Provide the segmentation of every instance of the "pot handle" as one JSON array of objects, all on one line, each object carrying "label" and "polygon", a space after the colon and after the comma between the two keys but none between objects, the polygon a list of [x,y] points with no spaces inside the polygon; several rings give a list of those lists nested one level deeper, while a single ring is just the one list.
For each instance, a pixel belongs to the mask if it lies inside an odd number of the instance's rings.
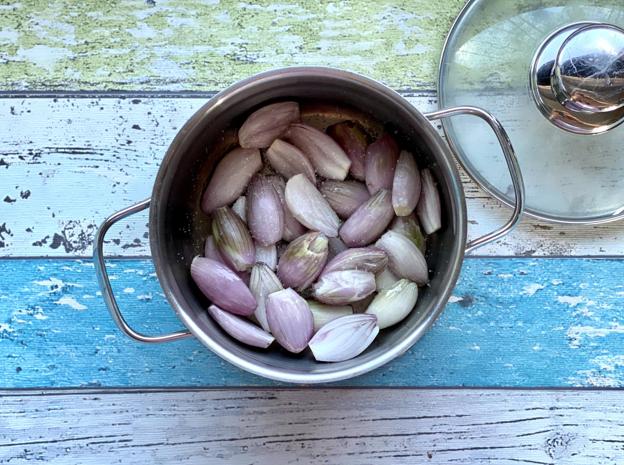
[{"label": "pot handle", "polygon": [[187,331],[180,331],[169,334],[154,336],[148,336],[138,332],[131,328],[125,320],[115,299],[109,277],[106,268],[103,250],[105,236],[109,228],[118,221],[131,215],[146,209],[150,206],[150,198],[130,206],[113,214],[104,220],[97,231],[95,239],[93,255],[97,277],[105,303],[113,319],[117,325],[127,336],[138,341],[146,343],[157,343],[173,341],[191,336],[191,333]]},{"label": "pot handle", "polygon": [[516,155],[510,140],[505,130],[499,121],[495,117],[485,110],[477,107],[467,106],[458,106],[427,113],[423,115],[430,120],[435,120],[447,117],[462,115],[471,115],[476,116],[482,119],[491,127],[497,138],[504,154],[506,163],[510,173],[515,196],[515,203],[512,215],[508,221],[501,228],[468,242],[466,246],[466,253],[469,253],[478,248],[486,244],[494,241],[509,233],[519,222],[524,211],[525,199],[525,188],[521,171]]}]

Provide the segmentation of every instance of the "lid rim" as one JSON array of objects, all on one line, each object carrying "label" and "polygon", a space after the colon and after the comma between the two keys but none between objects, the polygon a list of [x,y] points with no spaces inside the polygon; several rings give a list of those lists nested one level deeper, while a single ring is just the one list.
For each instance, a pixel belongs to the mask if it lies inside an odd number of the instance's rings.
[{"label": "lid rim", "polygon": [[[555,215],[547,213],[526,205],[523,214],[530,218],[547,221],[555,224],[586,225],[595,225],[609,223],[624,219],[624,204],[610,214],[573,217],[564,215]],[[508,207],[514,208],[514,202],[497,189],[489,187],[487,180],[470,167],[469,160],[462,151],[458,149],[452,136],[452,132],[450,128],[451,121],[442,120],[441,125],[447,143],[456,159],[462,168],[479,188]],[[442,91],[444,78],[443,68],[446,64],[449,52],[449,45],[452,37],[457,33],[460,24],[471,11],[485,0],[468,0],[454,20],[448,33],[444,40],[438,68],[437,90],[438,100],[438,109],[444,109],[448,106],[445,100],[445,95]]]}]

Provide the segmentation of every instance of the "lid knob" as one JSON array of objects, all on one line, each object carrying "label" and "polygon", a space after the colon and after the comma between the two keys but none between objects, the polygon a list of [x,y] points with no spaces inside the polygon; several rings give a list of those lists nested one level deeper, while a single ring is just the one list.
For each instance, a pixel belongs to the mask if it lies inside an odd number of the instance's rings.
[{"label": "lid knob", "polygon": [[561,104],[575,111],[604,112],[610,112],[624,106],[624,30],[610,25],[590,25],[581,28],[567,38],[559,50],[553,70],[553,88]]},{"label": "lid knob", "polygon": [[608,131],[624,121],[624,30],[616,26],[599,23],[575,23],[553,33],[542,43],[535,56],[531,72],[531,86],[536,103],[544,115],[556,125],[566,130],[580,134],[596,134]]}]

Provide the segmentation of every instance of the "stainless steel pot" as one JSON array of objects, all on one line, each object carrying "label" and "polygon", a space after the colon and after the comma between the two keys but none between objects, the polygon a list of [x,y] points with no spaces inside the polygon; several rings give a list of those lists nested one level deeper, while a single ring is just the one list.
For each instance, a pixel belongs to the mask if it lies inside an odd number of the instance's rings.
[{"label": "stainless steel pot", "polygon": [[[184,126],[172,142],[158,172],[151,197],[112,215],[103,222],[97,233],[94,252],[97,273],[105,302],[119,328],[133,339],[149,343],[166,342],[193,336],[222,358],[247,371],[275,380],[298,383],[316,383],[336,381],[354,377],[379,367],[405,352],[424,334],[444,308],[458,277],[465,252],[499,238],[511,230],[519,220],[524,207],[524,184],[512,146],[502,126],[487,111],[473,107],[459,107],[423,114],[397,93],[377,82],[359,75],[331,68],[299,67],[276,70],[254,76],[230,87],[209,100]],[[338,363],[318,363],[308,354],[294,356],[277,348],[268,351],[256,350],[238,343],[223,332],[208,316],[205,310],[207,303],[190,278],[189,267],[193,257],[202,253],[203,242],[208,233],[208,223],[200,208],[201,195],[218,160],[235,141],[235,133],[231,128],[240,125],[240,119],[257,107],[274,100],[284,98],[306,101],[321,100],[351,107],[397,129],[403,146],[410,147],[418,154],[419,165],[430,167],[439,185],[443,212],[443,229],[431,236],[426,257],[431,270],[431,285],[423,288],[416,309],[399,325],[381,332],[371,347],[355,359]],[[499,140],[512,179],[516,202],[511,219],[500,229],[470,242],[466,242],[467,219],[465,199],[456,165],[448,147],[429,121],[449,116],[466,114],[481,118],[489,124]],[[160,336],[146,336],[132,329],[124,319],[116,302],[106,270],[103,249],[106,232],[115,222],[150,207],[149,227],[151,252],[160,283],[169,302],[188,330]]]}]

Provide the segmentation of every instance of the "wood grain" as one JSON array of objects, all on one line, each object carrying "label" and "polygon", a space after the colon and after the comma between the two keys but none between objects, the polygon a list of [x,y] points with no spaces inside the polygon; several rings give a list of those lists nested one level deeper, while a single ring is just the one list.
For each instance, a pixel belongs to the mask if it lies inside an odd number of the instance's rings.
[{"label": "wood grain", "polygon": [[[432,329],[405,355],[384,367],[366,375],[344,382],[343,386],[475,386],[556,387],[571,386],[624,387],[624,316],[622,311],[624,260],[590,259],[499,259],[472,258],[465,261],[458,284],[445,310]],[[223,361],[194,339],[159,345],[143,345],[130,340],[115,327],[99,294],[92,263],[86,261],[51,259],[0,259],[0,275],[5,277],[0,285],[0,388],[101,386],[106,387],[167,386],[255,386],[276,384],[242,371]],[[165,299],[149,260],[111,260],[110,269],[112,283],[120,305],[130,324],[148,334],[158,334],[178,329],[181,325]]]},{"label": "wood grain", "polygon": [[[149,196],[156,172],[169,143],[184,123],[206,100],[210,94],[195,98],[105,98],[101,97],[0,99],[0,111],[4,124],[0,130],[0,210],[0,256],[58,256],[89,256],[97,225],[111,213]],[[593,226],[569,226],[555,225],[525,218],[517,230],[497,243],[478,250],[477,254],[512,256],[571,256],[624,255],[624,222]],[[493,230],[506,221],[511,211],[480,190],[466,175],[462,177],[468,203],[470,236],[475,237]],[[147,234],[147,214],[143,213],[110,230],[106,252],[111,255],[138,256],[150,255]],[[426,111],[435,109],[438,103],[432,93],[404,93],[417,108]]]},{"label": "wood grain", "polygon": [[65,2],[58,0],[47,2],[3,2],[0,11],[0,82],[5,90],[109,90],[113,89],[148,90],[215,90],[264,70],[293,65],[324,65],[359,71],[398,88],[434,88],[437,65],[445,35],[465,0],[434,2],[427,0],[376,1],[354,0],[336,3],[287,0],[276,3],[269,1],[251,2],[184,0],[133,2]]},{"label": "wood grain", "polygon": [[[621,391],[553,391],[413,389],[349,389],[353,387],[411,386],[624,387],[624,318],[622,314],[624,259],[467,259],[453,297],[433,329],[407,354],[380,370],[342,384],[344,389],[287,390],[228,365],[193,339],[155,347],[132,343],[117,330],[104,307],[90,261],[67,259],[89,256],[96,227],[106,215],[148,196],[164,150],[181,126],[213,92],[262,70],[291,65],[328,65],[361,72],[398,89],[422,111],[437,108],[434,87],[442,42],[464,0],[348,1],[340,4],[289,0],[252,2],[181,0],[134,2],[35,2],[27,0],[0,4],[0,277],[0,388],[82,387],[64,391],[0,390],[0,464],[124,463],[377,464],[449,463],[482,464],[618,464],[624,461],[624,413]],[[568,228],[526,219],[511,236],[478,252],[487,256],[624,256],[624,224]],[[180,328],[159,286],[149,259],[127,259],[110,262],[115,291],[130,322],[146,332],[159,333]],[[505,221],[509,213],[462,174],[468,204],[472,237],[489,231]],[[147,215],[139,215],[110,232],[107,253],[129,257],[148,256]],[[145,389],[158,386],[241,387],[233,389],[171,391]],[[95,389],[91,387],[143,387],[133,391]]]},{"label": "wood grain", "polygon": [[624,394],[620,391],[414,390],[272,390],[232,390],[129,392],[92,391],[0,392],[0,462],[14,465],[43,462],[51,464],[79,463],[84,464],[114,463],[135,464],[153,463],[206,464],[377,464],[490,464],[620,464],[624,459]]}]

